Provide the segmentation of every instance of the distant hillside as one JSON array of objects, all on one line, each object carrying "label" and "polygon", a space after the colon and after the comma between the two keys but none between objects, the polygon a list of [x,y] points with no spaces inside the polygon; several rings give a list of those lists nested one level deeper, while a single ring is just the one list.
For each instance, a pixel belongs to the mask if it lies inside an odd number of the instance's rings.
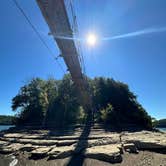
[{"label": "distant hillside", "polygon": [[12,116],[0,115],[0,125],[12,125],[13,123],[14,117]]},{"label": "distant hillside", "polygon": [[155,126],[158,127],[166,127],[166,119],[162,119],[155,121]]}]

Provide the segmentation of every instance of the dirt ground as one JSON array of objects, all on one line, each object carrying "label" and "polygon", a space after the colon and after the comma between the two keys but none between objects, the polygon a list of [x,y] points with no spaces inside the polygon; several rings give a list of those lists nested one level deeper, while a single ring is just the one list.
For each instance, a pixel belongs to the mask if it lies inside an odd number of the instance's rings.
[{"label": "dirt ground", "polygon": [[[134,154],[124,153],[123,156],[123,160],[121,163],[117,163],[113,164],[97,160],[88,158],[86,158],[79,156],[75,156],[73,162],[69,162],[71,161],[71,158],[48,160],[48,158],[40,159],[36,160],[28,159],[28,158],[27,154],[18,154],[20,155],[16,156],[16,159],[18,159],[18,164],[17,162],[16,166],[166,166],[166,155],[164,154],[154,152],[144,151],[140,151],[139,154]],[[12,160],[11,156],[0,155],[0,166],[9,166]]]}]

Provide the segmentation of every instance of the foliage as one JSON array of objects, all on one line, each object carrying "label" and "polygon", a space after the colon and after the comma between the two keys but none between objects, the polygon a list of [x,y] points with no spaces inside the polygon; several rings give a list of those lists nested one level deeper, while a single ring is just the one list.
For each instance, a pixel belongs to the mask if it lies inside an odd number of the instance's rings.
[{"label": "foliage", "polygon": [[77,120],[78,123],[83,124],[86,122],[86,116],[84,108],[81,106],[80,106],[78,111]]},{"label": "foliage", "polygon": [[79,107],[80,105],[78,104],[77,91],[73,82],[70,75],[65,75],[63,79],[59,82],[58,87],[57,95],[55,99],[54,97],[54,101],[52,106],[49,110],[47,118],[47,124],[49,125],[53,124],[57,126],[65,125],[66,124],[70,124],[76,122],[79,112]]},{"label": "foliage", "polygon": [[107,104],[109,105],[105,108],[107,109],[104,109],[100,110],[101,114],[101,120],[105,123],[112,123],[112,125],[116,118],[114,115],[114,110],[111,104]]},{"label": "foliage", "polygon": [[[13,110],[18,110],[18,124],[34,124],[46,126],[61,126],[74,123],[84,123],[86,116],[85,112],[79,102],[79,95],[70,75],[65,75],[62,80],[57,80],[53,79],[43,80],[39,78],[35,78],[21,88],[18,94],[13,98],[12,102],[12,106]],[[95,117],[95,121],[99,122],[103,122],[107,124],[119,125],[120,124],[133,124],[147,128],[152,128],[151,118],[140,104],[138,103],[136,95],[130,91],[128,86],[121,82],[108,78],[99,77],[92,79],[88,78],[89,90],[92,97],[93,108]]]},{"label": "foliage", "polygon": [[25,123],[30,124],[42,124],[42,122],[43,122],[47,112],[46,112],[48,108],[51,104],[52,98],[53,98],[55,94],[50,92],[53,90],[55,91],[54,82],[55,81],[50,79],[47,81],[45,81],[38,78],[34,78],[36,79],[33,79],[26,85],[21,88],[20,91],[17,96],[14,97],[12,101],[12,109],[15,110],[19,108],[20,108],[20,112],[18,114],[18,123],[23,124]]},{"label": "foliage", "polygon": [[0,116],[0,125],[12,125],[14,121],[14,117],[13,116],[1,115]]},{"label": "foliage", "polygon": [[12,108],[15,112],[15,110],[19,110],[19,113],[17,115],[18,119],[17,124],[36,125],[41,125],[45,126],[53,125],[60,126],[69,123],[73,123],[77,118],[77,114],[79,114],[79,111],[77,111],[79,106],[77,99],[75,86],[71,80],[71,79],[70,75],[65,75],[63,79],[64,80],[59,81],[53,80],[55,79],[42,80],[38,78],[35,78],[31,80],[28,84],[23,86],[20,90],[18,94],[12,100]]},{"label": "foliage", "polygon": [[136,98],[136,95],[130,91],[128,86],[125,84],[121,82],[108,78],[106,79],[102,77],[98,77],[100,78],[95,78],[94,80],[90,80],[94,83],[90,83],[94,86],[92,87],[93,91],[93,102],[95,110],[102,110],[98,112],[99,116],[101,115],[101,118],[99,118],[99,121],[101,120],[104,122],[111,123],[115,125],[124,124],[134,124],[138,126],[141,126],[145,128],[152,128],[151,118],[144,109],[138,102]]},{"label": "foliage", "polygon": [[154,128],[155,127],[166,127],[166,119],[159,119],[161,120],[157,120],[153,121]]}]

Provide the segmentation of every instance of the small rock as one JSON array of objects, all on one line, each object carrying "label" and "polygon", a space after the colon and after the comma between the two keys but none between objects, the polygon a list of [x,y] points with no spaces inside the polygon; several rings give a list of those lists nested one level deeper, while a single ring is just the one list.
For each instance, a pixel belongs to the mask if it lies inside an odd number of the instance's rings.
[{"label": "small rock", "polygon": [[138,149],[147,150],[155,150],[162,149],[166,149],[166,143],[165,145],[157,141],[145,140],[135,140],[137,141],[133,141],[137,147]]},{"label": "small rock", "polygon": [[57,141],[55,140],[50,140],[42,139],[44,140],[30,139],[17,139],[17,142],[25,144],[40,145],[47,146],[52,145],[56,145]]},{"label": "small rock", "polygon": [[166,149],[166,133],[153,132],[147,131],[140,131],[142,132],[125,133],[125,135],[123,135],[122,139],[124,143],[134,143],[135,145],[138,149],[149,150]]},{"label": "small rock", "polygon": [[138,151],[135,145],[136,144],[130,143],[125,144],[123,146],[125,151],[131,153],[138,153]]},{"label": "small rock", "polygon": [[47,153],[53,148],[51,147],[40,147],[32,151],[31,152],[31,158],[38,158],[47,156]]},{"label": "small rock", "polygon": [[20,149],[21,151],[25,151],[29,152],[39,147],[40,146],[30,144],[27,144],[23,145]]},{"label": "small rock", "polygon": [[2,137],[9,138],[20,138],[24,135],[23,134],[17,133],[8,133],[10,134],[6,134]]},{"label": "small rock", "polygon": [[58,141],[56,145],[59,146],[69,146],[77,142],[77,140],[61,140],[63,141]]},{"label": "small rock", "polygon": [[44,136],[46,135],[42,134],[35,134],[31,135],[30,134],[22,136],[22,138],[27,139],[44,139],[45,137]]},{"label": "small rock", "polygon": [[0,146],[7,145],[8,143],[9,142],[3,141],[0,140]]},{"label": "small rock", "polygon": [[15,152],[19,150],[23,145],[18,143],[13,143],[11,144],[6,146],[2,146],[0,149],[0,153],[6,154]]},{"label": "small rock", "polygon": [[113,144],[111,145],[96,146],[89,148],[87,148],[84,154],[85,154],[86,157],[97,159],[104,161],[110,162],[113,163],[121,162],[122,161],[121,150],[120,151],[121,145],[119,144]]},{"label": "small rock", "polygon": [[68,146],[56,147],[54,148],[50,151],[48,153],[49,156],[55,158],[63,158],[68,157],[75,153],[75,148],[72,144],[72,146]]},{"label": "small rock", "polygon": [[[103,139],[89,140],[88,141],[88,147],[98,146],[102,145],[106,145],[115,143],[114,140],[113,140],[110,138],[101,138]],[[116,143],[117,143],[117,142],[116,141]]]}]

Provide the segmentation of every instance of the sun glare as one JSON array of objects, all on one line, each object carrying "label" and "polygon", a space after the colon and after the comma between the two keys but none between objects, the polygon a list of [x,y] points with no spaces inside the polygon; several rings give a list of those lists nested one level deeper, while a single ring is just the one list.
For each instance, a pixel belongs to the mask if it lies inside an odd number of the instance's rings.
[{"label": "sun glare", "polygon": [[97,38],[95,34],[88,34],[87,39],[87,44],[90,46],[94,46],[96,43],[97,42]]}]

